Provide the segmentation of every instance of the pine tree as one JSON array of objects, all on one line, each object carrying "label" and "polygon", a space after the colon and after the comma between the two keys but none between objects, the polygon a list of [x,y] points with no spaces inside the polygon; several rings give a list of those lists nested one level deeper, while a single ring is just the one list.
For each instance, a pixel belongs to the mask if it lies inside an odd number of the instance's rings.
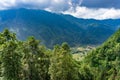
[{"label": "pine tree", "polygon": [[[54,48],[53,53],[51,57],[50,62],[49,72],[51,80],[60,80],[59,77],[59,70],[60,72],[59,68],[61,65],[60,60],[59,62],[59,57],[60,49],[59,45],[56,45]],[[61,76],[60,75],[60,77],[61,77]]]},{"label": "pine tree", "polygon": [[23,50],[24,54],[23,63],[24,67],[23,65],[24,71],[24,79],[27,80],[39,80],[39,78],[36,67],[35,68],[36,65],[36,61],[35,63],[36,59],[35,53],[36,55],[38,50],[37,47],[38,49],[38,43],[40,42],[36,41],[33,37],[30,37],[27,41],[23,43]]},{"label": "pine tree", "polygon": [[18,40],[17,42],[14,32],[13,34],[11,33],[7,30],[5,30],[2,35],[4,39],[2,40],[4,40],[1,48],[2,49],[1,52],[1,58],[3,69],[3,74],[4,80],[20,80],[21,78],[21,72],[22,68],[21,70],[22,67],[21,62],[21,58],[22,56],[18,49],[19,45],[18,44]]},{"label": "pine tree", "polygon": [[65,43],[63,43],[61,47],[57,46],[55,46],[52,57],[50,61],[51,61],[51,64],[49,70],[50,75],[51,79],[52,80],[78,80],[78,74],[77,69],[78,69],[74,63],[74,59],[73,61],[72,57],[70,53],[70,49],[69,46]]},{"label": "pine tree", "polygon": [[[39,41],[37,39],[36,41],[34,37],[30,37],[26,43],[24,45],[24,54],[25,52],[24,58],[24,62],[25,64],[23,65],[27,65],[28,68],[27,69],[24,74],[25,76],[26,74],[26,78],[24,79],[35,80],[48,80],[49,78],[48,72],[49,62],[49,57],[45,55],[45,53],[40,49],[39,45]],[[28,73],[30,74],[27,74]]]},{"label": "pine tree", "polygon": [[[49,80],[48,68],[49,69],[49,62],[51,62],[49,61],[49,55],[46,54],[46,49],[43,49],[43,48],[39,49],[38,53],[36,54],[36,69],[37,69],[39,76],[40,80]],[[42,49],[42,50],[41,50]]]}]

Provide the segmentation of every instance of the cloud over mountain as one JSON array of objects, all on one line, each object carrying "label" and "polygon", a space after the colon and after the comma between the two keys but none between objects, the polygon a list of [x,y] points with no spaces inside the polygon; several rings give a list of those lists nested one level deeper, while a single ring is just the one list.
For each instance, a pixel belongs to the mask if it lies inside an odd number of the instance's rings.
[{"label": "cloud over mountain", "polygon": [[70,9],[62,13],[65,14],[70,14],[76,17],[81,18],[89,19],[92,18],[101,20],[104,19],[115,19],[120,18],[120,9],[110,8],[99,8],[97,9],[93,8],[81,7],[79,6],[75,8],[77,9],[73,10],[73,8]]},{"label": "cloud over mountain", "polygon": [[119,3],[120,1],[118,0],[90,0],[92,1],[86,0],[0,0],[0,10],[17,8],[21,8],[36,9],[48,10],[48,11],[60,13],[69,14],[79,18],[86,18],[103,19],[113,18],[112,19],[120,18],[120,7]]}]

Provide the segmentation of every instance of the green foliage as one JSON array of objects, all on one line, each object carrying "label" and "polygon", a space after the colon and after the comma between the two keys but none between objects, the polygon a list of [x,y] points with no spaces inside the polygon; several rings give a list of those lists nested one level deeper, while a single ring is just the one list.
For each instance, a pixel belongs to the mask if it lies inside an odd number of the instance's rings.
[{"label": "green foliage", "polygon": [[39,46],[39,41],[34,39],[34,37],[30,37],[26,42],[27,43],[22,44],[25,46],[23,52],[24,50],[24,65],[26,65],[28,67],[26,71],[23,71],[26,73],[24,73],[26,78],[24,79],[27,80],[25,79],[32,80],[48,80],[49,78],[49,74],[46,72],[48,72],[49,62],[49,56],[46,55],[46,50],[43,50],[43,47],[41,51],[41,48]]},{"label": "green foliage", "polygon": [[[93,80],[119,80],[120,78],[120,72],[119,74],[120,70],[120,30],[118,30],[115,34],[110,37],[105,43],[95,50],[94,50],[87,55],[84,59],[83,62],[85,65],[89,65],[90,67],[89,69],[92,71],[89,73],[93,74]],[[87,74],[87,73],[88,72],[84,73]]]},{"label": "green foliage", "polygon": [[50,66],[49,71],[51,78],[51,80],[78,80],[78,73],[77,69],[78,69],[76,65],[74,63],[74,59],[73,61],[72,57],[70,53],[70,49],[69,46],[65,43],[63,43],[61,47],[57,45],[55,46],[53,52],[51,60],[50,58],[51,63]]},{"label": "green foliage", "polygon": [[70,48],[67,43],[63,43],[60,47],[60,45],[56,45],[53,50],[47,49],[45,46],[41,45],[39,40],[37,40],[33,37],[28,38],[26,41],[20,41],[16,38],[15,34],[6,29],[6,30],[1,33],[0,34],[0,79],[5,80],[120,80],[120,30],[119,30],[112,36],[102,45],[96,49],[87,54],[86,56],[79,61],[75,61],[72,56]]},{"label": "green foliage", "polygon": [[1,63],[3,64],[1,64],[3,68],[1,69],[3,69],[2,74],[5,80],[17,80],[21,79],[21,66],[22,68],[21,62],[21,58],[22,56],[20,52],[19,51],[19,47],[18,42],[15,37],[14,34],[11,33],[6,29],[0,37],[3,38],[4,38],[3,41],[0,42],[5,44],[1,44]]}]

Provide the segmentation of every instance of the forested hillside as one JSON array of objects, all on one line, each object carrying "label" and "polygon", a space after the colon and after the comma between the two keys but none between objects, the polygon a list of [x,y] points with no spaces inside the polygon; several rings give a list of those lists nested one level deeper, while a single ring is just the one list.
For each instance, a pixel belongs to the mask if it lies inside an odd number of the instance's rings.
[{"label": "forested hillside", "polygon": [[79,79],[78,74],[78,69],[77,62],[72,58],[72,54],[70,53],[70,49],[68,45],[65,43],[64,42],[61,46],[57,45],[55,46],[53,50],[46,49],[45,46],[39,45],[39,41],[35,39],[32,37],[29,38],[25,41],[20,41],[17,39],[16,38],[15,34],[10,32],[10,31],[6,29],[1,33],[0,34],[0,80],[69,80],[74,80]]},{"label": "forested hillside", "polygon": [[85,65],[84,66],[83,68],[84,68],[88,71],[87,73],[86,71],[87,77],[88,75],[87,80],[89,79],[94,80],[120,80],[120,28],[116,33],[109,38],[106,42],[96,49],[89,53],[88,54],[84,59],[82,64],[81,65],[81,66]]},{"label": "forested hillside", "polygon": [[54,46],[54,49],[49,49],[42,45],[40,45],[40,41],[35,39],[34,37],[30,37],[25,41],[21,41],[17,39],[15,34],[6,29],[1,33],[0,34],[0,79],[3,80],[119,80],[120,78],[120,30],[119,30],[113,35],[102,45],[96,49],[95,49],[91,52],[87,53],[80,61],[76,61],[73,57],[71,53],[71,50],[67,43],[63,43],[62,45],[58,45]]},{"label": "forested hillside", "polygon": [[8,28],[9,30],[17,33],[17,38],[21,39],[19,40],[24,40],[29,36],[33,36],[37,39],[42,41],[41,43],[45,44],[46,46],[50,48],[54,45],[57,44],[61,44],[64,42],[66,42],[70,44],[68,45],[75,47],[73,46],[86,45],[98,45],[102,43],[118,29],[119,26],[120,28],[120,21],[119,19],[111,20],[113,19],[103,20],[85,19],[81,19],[73,17],[69,15],[65,15],[61,14],[53,13],[42,10],[23,9],[11,9],[7,10],[1,10],[0,13],[0,31],[5,30],[3,29]]}]

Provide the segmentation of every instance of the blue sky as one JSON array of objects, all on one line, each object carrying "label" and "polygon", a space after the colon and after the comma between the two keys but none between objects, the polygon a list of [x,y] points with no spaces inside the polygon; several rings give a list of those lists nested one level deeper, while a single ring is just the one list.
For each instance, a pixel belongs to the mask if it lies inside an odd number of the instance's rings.
[{"label": "blue sky", "polygon": [[83,0],[82,5],[83,6],[85,6],[91,8],[114,8],[119,9],[120,7],[120,0]]},{"label": "blue sky", "polygon": [[107,19],[111,18],[113,19],[120,18],[120,0],[0,0],[0,10],[8,9],[17,8],[21,8],[36,9],[40,9],[49,11],[58,13],[69,14],[79,18],[85,18],[89,19],[87,18],[102,19]]}]

